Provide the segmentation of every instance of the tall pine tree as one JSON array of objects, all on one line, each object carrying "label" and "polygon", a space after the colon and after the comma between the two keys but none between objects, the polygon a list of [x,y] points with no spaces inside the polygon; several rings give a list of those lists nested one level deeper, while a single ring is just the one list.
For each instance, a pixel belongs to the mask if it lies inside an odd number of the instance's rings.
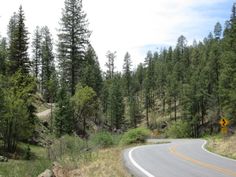
[{"label": "tall pine tree", "polygon": [[59,42],[58,45],[58,53],[59,65],[62,72],[61,75],[68,85],[71,95],[74,95],[76,85],[79,81],[81,76],[81,65],[84,58],[85,50],[88,43],[88,39],[91,34],[87,28],[88,23],[86,18],[86,14],[84,12],[82,8],[82,0],[65,0],[65,6],[62,12],[62,16],[60,24],[61,26],[58,37]]},{"label": "tall pine tree", "polygon": [[33,40],[32,45],[32,55],[33,53],[32,60],[32,67],[34,68],[32,68],[34,76],[38,79],[36,80],[40,80],[39,75],[40,77],[41,67],[41,59],[42,53],[41,48],[42,50],[41,46],[42,40],[41,31],[39,27],[37,26],[34,32]]},{"label": "tall pine tree", "polygon": [[22,6],[20,6],[18,14],[14,14],[10,21],[8,31],[10,44],[9,49],[10,70],[10,73],[14,73],[18,70],[20,70],[25,74],[29,74],[30,70],[30,61],[29,59],[27,49],[28,51],[28,33],[27,29],[25,25],[25,18]]}]

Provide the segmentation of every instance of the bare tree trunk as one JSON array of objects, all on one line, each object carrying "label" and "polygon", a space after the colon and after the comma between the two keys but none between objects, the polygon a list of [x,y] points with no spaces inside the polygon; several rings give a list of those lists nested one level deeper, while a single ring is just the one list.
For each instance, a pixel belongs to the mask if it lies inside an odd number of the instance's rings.
[{"label": "bare tree trunk", "polygon": [[50,121],[50,131],[52,134],[53,128],[53,119],[52,106],[52,97],[51,100],[51,108],[50,106],[51,110]]},{"label": "bare tree trunk", "polygon": [[176,122],[177,118],[177,105],[176,96],[174,99],[174,112],[175,110],[174,119]]},{"label": "bare tree trunk", "polygon": [[165,100],[166,101],[164,97],[163,99],[163,113],[165,113],[165,102],[166,104]]},{"label": "bare tree trunk", "polygon": [[149,127],[149,118],[148,115],[149,117],[148,113],[149,109],[149,106],[147,106],[146,109],[146,119],[147,127]]}]

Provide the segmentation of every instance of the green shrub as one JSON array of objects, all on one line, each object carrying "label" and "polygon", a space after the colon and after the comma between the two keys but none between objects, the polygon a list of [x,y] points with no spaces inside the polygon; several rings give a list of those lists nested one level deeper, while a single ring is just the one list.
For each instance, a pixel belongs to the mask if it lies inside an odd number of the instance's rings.
[{"label": "green shrub", "polygon": [[128,131],[122,136],[120,144],[121,143],[122,145],[126,145],[136,143],[141,143],[145,142],[145,140],[150,133],[150,131],[146,128],[135,128],[137,129],[132,129]]},{"label": "green shrub", "polygon": [[23,158],[26,160],[30,160],[31,158],[31,150],[29,145],[28,145],[24,152],[24,154]]},{"label": "green shrub", "polygon": [[99,132],[91,136],[90,140],[92,145],[95,146],[101,147],[104,148],[112,146],[114,144],[113,139],[113,135],[112,137],[111,133],[104,131],[100,131],[102,132]]},{"label": "green shrub", "polygon": [[167,136],[171,137],[172,138],[186,138],[191,136],[191,128],[190,124],[186,121],[182,120],[178,120],[172,124],[168,129],[167,132]]},{"label": "green shrub", "polygon": [[62,158],[62,156],[66,156],[68,155],[72,156],[74,155],[78,155],[87,148],[87,145],[85,141],[84,141],[80,138],[76,136],[72,136],[66,135],[59,139],[55,140],[53,144],[49,147],[48,148],[48,153],[49,159],[54,160],[58,160],[58,158]]}]

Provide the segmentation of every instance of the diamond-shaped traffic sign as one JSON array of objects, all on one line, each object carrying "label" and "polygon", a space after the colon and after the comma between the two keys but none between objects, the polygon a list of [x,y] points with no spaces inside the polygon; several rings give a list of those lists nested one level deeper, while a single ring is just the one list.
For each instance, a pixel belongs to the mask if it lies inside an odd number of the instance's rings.
[{"label": "diamond-shaped traffic sign", "polygon": [[226,118],[221,118],[221,121],[220,119],[219,123],[221,126],[222,127],[227,127],[225,126],[229,125],[229,120]]}]

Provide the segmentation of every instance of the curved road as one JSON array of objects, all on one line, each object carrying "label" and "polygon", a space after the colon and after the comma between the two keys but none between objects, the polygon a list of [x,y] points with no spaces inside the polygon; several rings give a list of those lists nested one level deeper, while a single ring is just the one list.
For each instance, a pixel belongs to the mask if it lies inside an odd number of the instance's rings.
[{"label": "curved road", "polygon": [[198,139],[178,139],[176,140],[148,140],[154,143],[161,141],[170,141],[170,143],[164,144],[157,144],[141,146],[128,149],[124,151],[124,162],[130,173],[138,177],[236,177],[236,161],[214,154],[205,150],[204,146],[206,141]]}]

